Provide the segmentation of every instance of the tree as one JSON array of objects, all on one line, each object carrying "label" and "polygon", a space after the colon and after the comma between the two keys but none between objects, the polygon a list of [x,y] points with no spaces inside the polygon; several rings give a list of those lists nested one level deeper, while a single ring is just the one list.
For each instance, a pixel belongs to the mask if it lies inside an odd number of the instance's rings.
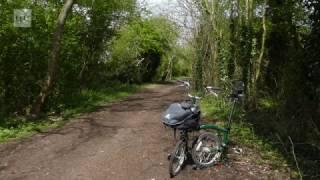
[{"label": "tree", "polygon": [[119,79],[120,81],[134,83],[150,82],[156,77],[158,68],[162,65],[164,56],[173,49],[176,41],[176,30],[173,23],[162,17],[155,17],[157,18],[139,19],[133,21],[121,29],[118,37],[113,40],[111,53],[112,59],[109,63],[111,69],[113,69],[114,79]]},{"label": "tree", "polygon": [[50,57],[48,60],[48,70],[46,79],[43,85],[42,86],[40,94],[39,94],[34,103],[31,111],[32,115],[33,116],[37,118],[40,114],[42,110],[44,104],[49,94],[54,82],[56,74],[56,71],[59,66],[58,65],[58,60],[60,51],[61,41],[65,24],[67,16],[70,12],[74,3],[74,0],[66,0],[64,5],[62,8],[58,18],[56,24],[55,30],[53,36],[52,51],[51,49]]}]

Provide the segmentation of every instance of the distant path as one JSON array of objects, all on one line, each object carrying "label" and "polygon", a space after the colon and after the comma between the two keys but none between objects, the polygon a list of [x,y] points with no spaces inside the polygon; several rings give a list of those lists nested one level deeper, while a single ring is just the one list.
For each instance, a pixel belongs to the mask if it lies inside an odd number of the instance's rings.
[{"label": "distant path", "polygon": [[[123,180],[158,180],[169,179],[167,155],[174,147],[173,134],[169,129],[165,129],[160,122],[160,115],[170,103],[181,100],[183,96],[183,89],[173,85],[155,85],[122,101],[101,107],[95,112],[82,115],[61,128],[38,134],[30,138],[18,141],[0,145],[0,180],[47,180]],[[229,154],[231,163],[203,170],[192,170],[190,165],[178,175],[175,179],[187,180],[206,179],[287,179],[280,173],[271,172],[268,167],[251,164],[256,160],[249,150],[242,155]]]}]

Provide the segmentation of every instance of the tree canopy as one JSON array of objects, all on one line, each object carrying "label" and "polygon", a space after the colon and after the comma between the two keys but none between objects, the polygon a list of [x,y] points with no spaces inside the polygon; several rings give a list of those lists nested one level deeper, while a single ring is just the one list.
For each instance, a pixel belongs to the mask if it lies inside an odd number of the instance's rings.
[{"label": "tree canopy", "polygon": [[[59,47],[60,51],[56,52],[57,60],[52,76],[53,84],[48,93],[48,98],[45,102],[44,112],[57,108],[68,96],[73,96],[81,89],[92,88],[111,81],[117,81],[135,83],[140,83],[152,80],[156,77],[157,68],[161,65],[161,60],[166,52],[173,48],[175,43],[177,30],[174,23],[162,17],[144,17],[140,14],[144,11],[137,7],[136,0],[112,1],[89,1],[84,0],[73,2],[71,10],[65,20]],[[40,102],[34,102],[39,94],[43,96],[44,92],[39,93],[45,82],[45,76],[53,65],[49,60],[52,52],[55,25],[64,5],[64,1],[42,1],[19,0],[15,1],[1,1],[0,12],[1,17],[0,40],[0,93],[0,114],[9,115],[13,113],[25,115],[31,112],[31,106]],[[32,24],[30,28],[23,28],[15,27],[13,21],[14,9],[32,9]]]}]

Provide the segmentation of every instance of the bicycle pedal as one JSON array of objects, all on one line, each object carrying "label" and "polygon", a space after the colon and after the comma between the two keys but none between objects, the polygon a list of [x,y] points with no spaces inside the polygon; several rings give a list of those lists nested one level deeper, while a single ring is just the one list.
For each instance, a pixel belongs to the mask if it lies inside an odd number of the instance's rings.
[{"label": "bicycle pedal", "polygon": [[171,154],[168,154],[167,159],[170,160],[171,156]]}]

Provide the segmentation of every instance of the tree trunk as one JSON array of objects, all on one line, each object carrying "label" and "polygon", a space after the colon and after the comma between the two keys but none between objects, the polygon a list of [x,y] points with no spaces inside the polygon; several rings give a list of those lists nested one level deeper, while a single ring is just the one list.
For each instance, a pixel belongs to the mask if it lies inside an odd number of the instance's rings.
[{"label": "tree trunk", "polygon": [[167,72],[165,80],[167,81],[171,81],[172,80],[173,66],[173,61],[175,57],[175,52],[169,59]]},{"label": "tree trunk", "polygon": [[259,77],[261,72],[261,68],[262,60],[264,55],[265,49],[265,45],[267,33],[266,20],[266,10],[267,0],[265,0],[264,5],[265,6],[263,12],[263,16],[262,25],[263,31],[261,45],[260,53],[259,57],[257,61],[257,65],[256,70],[255,81],[257,81]]},{"label": "tree trunk", "polygon": [[264,56],[265,50],[265,45],[267,34],[266,16],[266,12],[267,0],[264,0],[264,6],[262,24],[263,34],[262,32],[261,44],[260,53],[258,58],[255,64],[254,70],[255,70],[253,78],[252,92],[252,98],[254,105],[255,106],[256,106],[257,92],[258,88],[257,85],[261,72],[262,64],[262,60]]},{"label": "tree trunk", "polygon": [[31,110],[31,114],[34,118],[38,118],[42,110],[44,104],[53,85],[55,76],[56,76],[56,71],[58,67],[58,58],[60,50],[62,36],[67,16],[71,10],[74,3],[74,0],[66,0],[64,6],[63,6],[56,23],[55,32],[54,30],[53,39],[52,50],[50,54],[50,58],[48,60],[48,70],[46,79],[43,85],[42,85],[40,93],[36,99],[33,105]]}]

